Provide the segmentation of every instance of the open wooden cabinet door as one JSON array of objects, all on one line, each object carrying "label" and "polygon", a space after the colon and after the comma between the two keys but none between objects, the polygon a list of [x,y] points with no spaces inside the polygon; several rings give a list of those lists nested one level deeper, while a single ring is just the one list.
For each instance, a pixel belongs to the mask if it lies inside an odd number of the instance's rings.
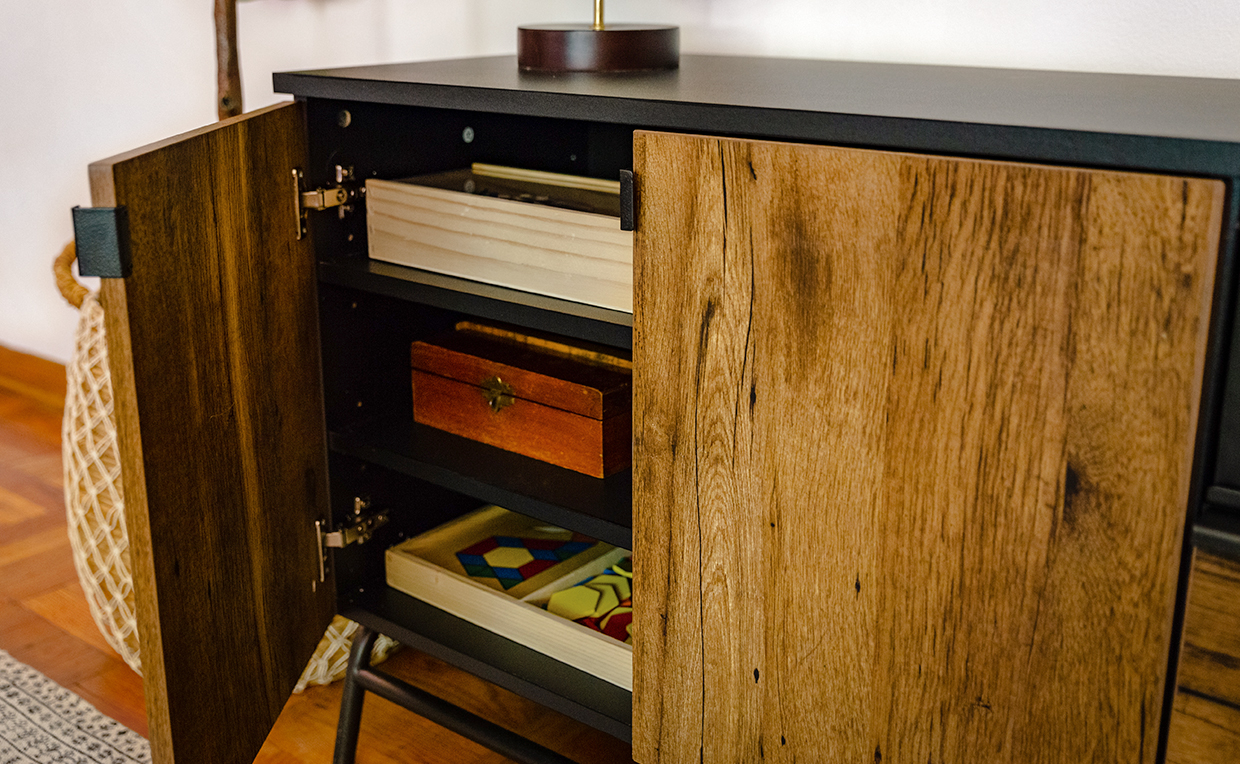
[{"label": "open wooden cabinet door", "polygon": [[91,165],[92,200],[95,206],[124,206],[128,212],[132,274],[124,279],[104,279],[102,290],[117,415],[150,736],[156,763],[249,762],[254,758],[335,610],[334,591],[320,582],[315,520],[329,517],[314,260],[309,240],[298,240],[292,172],[306,157],[302,105],[284,103]]},{"label": "open wooden cabinet door", "polygon": [[633,158],[639,202],[635,247],[634,384],[635,758],[643,764],[766,762],[1153,762],[1156,758],[1172,629],[1224,189],[1219,181],[655,133],[637,133]]}]

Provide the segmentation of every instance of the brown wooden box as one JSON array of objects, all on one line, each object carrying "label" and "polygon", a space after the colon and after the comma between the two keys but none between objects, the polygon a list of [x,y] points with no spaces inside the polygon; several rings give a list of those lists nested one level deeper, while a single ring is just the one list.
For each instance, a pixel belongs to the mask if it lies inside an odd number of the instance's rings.
[{"label": "brown wooden box", "polygon": [[624,358],[552,339],[463,323],[454,331],[412,344],[411,354],[414,421],[419,423],[599,478],[627,469],[631,463],[631,364]]}]

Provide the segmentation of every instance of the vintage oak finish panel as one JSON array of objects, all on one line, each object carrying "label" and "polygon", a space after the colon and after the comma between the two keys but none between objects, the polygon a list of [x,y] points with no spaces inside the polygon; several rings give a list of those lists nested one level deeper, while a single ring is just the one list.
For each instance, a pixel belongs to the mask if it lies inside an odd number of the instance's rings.
[{"label": "vintage oak finish panel", "polygon": [[318,576],[313,519],[328,516],[313,258],[308,241],[296,242],[291,172],[305,160],[301,106],[285,105],[254,113],[90,166],[94,205],[128,207],[134,272],[125,280],[105,280],[102,286],[122,453],[128,529],[131,541],[151,740],[157,763],[252,761],[335,609],[334,593],[326,585],[311,589]]},{"label": "vintage oak finish panel", "polygon": [[1178,686],[1169,738],[1167,761],[1173,764],[1230,764],[1240,750],[1240,562],[1199,551],[1195,554],[1190,581],[1177,681]]},{"label": "vintage oak finish panel", "polygon": [[1153,761],[1158,735],[1224,187],[1221,182],[639,132],[634,156],[640,206],[635,247],[634,534],[637,590],[634,755],[641,763],[756,761]]}]

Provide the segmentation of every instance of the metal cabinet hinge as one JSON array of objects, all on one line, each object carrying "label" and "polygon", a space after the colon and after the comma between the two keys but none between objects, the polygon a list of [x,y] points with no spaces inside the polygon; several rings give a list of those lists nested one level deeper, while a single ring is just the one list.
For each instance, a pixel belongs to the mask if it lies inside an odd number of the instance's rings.
[{"label": "metal cabinet hinge", "polygon": [[354,210],[356,202],[365,196],[365,184],[356,180],[352,168],[335,165],[335,186],[305,190],[303,174],[300,169],[293,169],[294,201],[298,240],[302,239],[306,232],[307,214],[309,210],[324,210],[334,208],[341,219]]},{"label": "metal cabinet hinge", "polygon": [[361,545],[370,539],[376,530],[389,522],[389,512],[385,510],[369,511],[371,507],[368,500],[358,497],[354,499],[353,515],[350,523],[334,531],[326,531],[327,523],[322,519],[314,521],[319,553],[319,582],[325,582],[327,563],[327,548],[342,548],[355,544]]}]

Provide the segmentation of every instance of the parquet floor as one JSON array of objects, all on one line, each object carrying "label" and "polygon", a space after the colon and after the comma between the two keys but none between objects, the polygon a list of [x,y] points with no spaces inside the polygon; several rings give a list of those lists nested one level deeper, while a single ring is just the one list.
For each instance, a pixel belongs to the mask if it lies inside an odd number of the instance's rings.
[{"label": "parquet floor", "polygon": [[[147,731],[141,678],[108,646],[95,627],[74,571],[66,528],[61,481],[60,426],[64,402],[64,370],[59,365],[0,347],[0,648],[91,702],[101,711],[144,735]],[[632,760],[628,745],[407,648],[384,664],[388,671],[581,762],[608,764]],[[499,764],[508,760],[375,696],[366,698],[357,764]],[[340,698],[340,683],[331,686],[312,688],[291,698],[256,761],[266,764],[330,763]]]},{"label": "parquet floor", "polygon": [[0,348],[0,646],[16,659],[34,667],[132,729],[145,734],[146,724],[141,680],[106,643],[95,627],[77,580],[67,536],[61,482],[60,424],[64,392],[64,372],[61,366]]}]

